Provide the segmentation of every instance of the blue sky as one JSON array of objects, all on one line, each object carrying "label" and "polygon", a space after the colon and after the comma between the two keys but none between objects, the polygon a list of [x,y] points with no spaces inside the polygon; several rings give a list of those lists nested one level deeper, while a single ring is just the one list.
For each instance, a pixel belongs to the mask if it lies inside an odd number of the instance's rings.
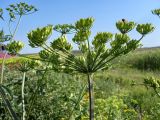
[{"label": "blue sky", "polygon": [[[91,17],[95,18],[94,26],[93,26],[91,39],[97,32],[101,32],[106,31],[114,33],[118,32],[115,26],[115,22],[123,18],[127,19],[128,20],[134,21],[137,23],[153,23],[154,26],[156,26],[156,30],[152,33],[145,37],[142,41],[143,47],[147,47],[160,46],[160,20],[157,16],[153,16],[150,11],[156,8],[160,8],[160,0],[0,0],[0,8],[4,8],[8,6],[8,5],[12,3],[25,2],[29,4],[31,4],[35,6],[39,9],[39,11],[33,14],[28,16],[24,16],[21,23],[19,27],[19,31],[17,33],[15,38],[18,40],[22,40],[25,44],[26,45],[24,49],[23,48],[22,53],[30,53],[37,52],[40,50],[38,49],[33,49],[28,46],[27,33],[33,29],[44,26],[48,24],[54,24],[73,23],[77,20],[81,18]],[[0,28],[6,29],[5,30],[6,34],[8,31],[6,24],[7,23],[1,22],[0,24]],[[140,38],[139,34],[135,31],[134,31],[129,34],[134,38]],[[53,33],[53,37],[49,40],[52,42],[53,38],[57,37],[57,33]]]}]

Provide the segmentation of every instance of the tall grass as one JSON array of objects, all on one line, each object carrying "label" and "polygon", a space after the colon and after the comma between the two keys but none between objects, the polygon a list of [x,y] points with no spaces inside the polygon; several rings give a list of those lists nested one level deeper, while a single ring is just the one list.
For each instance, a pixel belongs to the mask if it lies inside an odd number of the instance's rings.
[{"label": "tall grass", "polygon": [[134,68],[136,68],[140,70],[156,71],[160,70],[160,48],[154,48],[150,49],[140,49],[132,53],[127,56],[123,56],[119,59],[120,63],[118,63],[122,66],[128,66]]}]

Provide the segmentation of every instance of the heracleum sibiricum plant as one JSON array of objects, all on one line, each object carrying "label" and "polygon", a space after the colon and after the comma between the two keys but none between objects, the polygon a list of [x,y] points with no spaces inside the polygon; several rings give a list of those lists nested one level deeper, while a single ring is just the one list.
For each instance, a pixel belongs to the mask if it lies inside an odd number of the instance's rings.
[{"label": "heracleum sibiricum plant", "polygon": [[[1,74],[0,91],[1,89],[0,93],[2,97],[6,107],[8,110],[13,120],[18,120],[18,118],[13,110],[9,101],[7,98],[3,89],[4,89],[2,83],[3,83],[4,75],[5,59],[8,53],[14,55],[16,55],[23,47],[24,46],[22,42],[20,41],[18,41],[14,38],[18,29],[20,22],[23,16],[31,14],[37,11],[37,10],[33,5],[29,5],[25,3],[21,2],[17,4],[12,4],[7,8],[5,9],[8,11],[9,15],[9,19],[7,24],[8,24],[9,33],[7,34],[6,35],[2,29],[0,32],[0,43],[2,47],[2,50],[5,52],[3,57],[1,70]],[[4,19],[3,14],[4,10],[0,8],[0,19],[2,19],[4,23],[5,21],[6,23],[6,19]],[[16,22],[17,19],[17,24],[15,26],[12,30],[11,25],[14,22]]]},{"label": "heracleum sibiricum plant", "polygon": [[[87,18],[78,20],[74,25],[65,24],[63,25],[58,25],[54,26],[50,25],[42,28],[38,28],[28,33],[28,37],[30,46],[34,48],[39,47],[43,48],[43,50],[39,52],[40,57],[44,60],[51,63],[51,64],[55,70],[68,73],[79,73],[83,74],[87,76],[88,83],[89,103],[89,116],[90,120],[94,120],[94,102],[93,81],[93,76],[95,72],[108,69],[110,62],[116,58],[122,55],[126,54],[140,46],[140,42],[143,37],[154,30],[154,27],[150,24],[140,24],[136,25],[136,23],[128,21],[123,19],[117,22],[116,26],[120,33],[113,34],[109,32],[98,32],[96,36],[91,41],[89,38],[91,34],[91,30],[94,20],[93,18]],[[73,46],[67,39],[66,34],[74,34],[73,39],[72,37],[72,42],[77,45],[81,55],[75,55],[72,51]],[[140,39],[132,39],[126,34],[135,28],[141,35]],[[55,39],[47,46],[47,41],[51,35],[53,30],[60,32],[60,37]],[[109,42],[110,46],[105,45]]]},{"label": "heracleum sibiricum plant", "polygon": [[148,88],[153,88],[153,89],[158,97],[160,97],[160,80],[153,77],[149,77],[151,78],[145,78],[143,84],[144,82],[144,85]]},{"label": "heracleum sibiricum plant", "polygon": [[25,120],[26,118],[25,101],[25,95],[24,91],[25,85],[26,73],[31,70],[32,70],[40,65],[40,62],[39,61],[35,61],[34,59],[34,61],[29,59],[25,59],[20,61],[20,66],[19,64],[18,70],[23,73],[22,82],[21,92],[22,100],[22,120]]},{"label": "heracleum sibiricum plant", "polygon": [[160,19],[160,9],[154,9],[153,11],[152,9],[152,14],[155,15],[157,15]]},{"label": "heracleum sibiricum plant", "polygon": [[[29,5],[25,3],[21,2],[17,4],[12,4],[7,8],[6,9],[8,12],[9,16],[8,27],[9,31],[9,35],[4,35],[4,33],[2,29],[0,32],[2,33],[0,37],[0,41],[2,45],[5,44],[6,41],[9,41],[9,44],[5,45],[8,47],[6,48],[11,47],[12,47],[12,50],[10,49],[12,52],[12,54],[14,50],[15,51],[14,53],[15,55],[17,51],[18,52],[22,49],[23,45],[24,44],[20,41],[18,41],[14,38],[18,29],[20,22],[23,16],[31,14],[37,11],[37,10],[33,5]],[[3,81],[3,76],[4,76],[3,74],[4,70],[5,58],[7,54],[6,50],[4,57],[3,58],[2,64],[1,79],[1,84]],[[18,18],[17,23],[14,29],[12,31],[11,27],[11,23],[16,22],[17,17]],[[0,17],[4,22],[5,20],[2,15],[3,15],[3,9],[0,9]],[[6,49],[7,50],[8,50],[9,49]]]},{"label": "heracleum sibiricum plant", "polygon": [[[153,88],[153,89],[159,98],[160,96],[160,91],[159,93],[160,89],[160,80],[157,79],[153,77],[148,77],[150,78],[145,78],[143,84],[144,85],[148,88]],[[153,11],[152,9],[152,14],[158,16],[160,19],[160,9],[154,9]]]}]

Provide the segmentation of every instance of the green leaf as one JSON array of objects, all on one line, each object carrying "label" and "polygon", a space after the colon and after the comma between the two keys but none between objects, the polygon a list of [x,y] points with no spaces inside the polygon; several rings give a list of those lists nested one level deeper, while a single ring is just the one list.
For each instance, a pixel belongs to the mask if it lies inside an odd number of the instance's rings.
[{"label": "green leaf", "polygon": [[4,91],[2,86],[0,84],[0,94],[5,105],[5,106],[8,110],[13,120],[19,120],[19,119],[16,114],[16,113],[13,109],[10,102],[6,96],[5,93],[5,91]]}]

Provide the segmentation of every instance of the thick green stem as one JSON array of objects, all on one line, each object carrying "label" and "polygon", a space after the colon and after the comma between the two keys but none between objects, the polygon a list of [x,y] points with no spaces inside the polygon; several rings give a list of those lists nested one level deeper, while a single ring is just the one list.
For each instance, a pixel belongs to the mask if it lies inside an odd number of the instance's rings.
[{"label": "thick green stem", "polygon": [[22,86],[21,92],[22,98],[22,120],[25,120],[26,113],[25,108],[25,97],[24,93],[25,95],[24,90],[25,82],[26,72],[23,72]]},{"label": "thick green stem", "polygon": [[89,99],[89,120],[94,120],[94,96],[93,83],[92,74],[88,73],[90,74],[87,74],[88,80],[88,85]]}]

